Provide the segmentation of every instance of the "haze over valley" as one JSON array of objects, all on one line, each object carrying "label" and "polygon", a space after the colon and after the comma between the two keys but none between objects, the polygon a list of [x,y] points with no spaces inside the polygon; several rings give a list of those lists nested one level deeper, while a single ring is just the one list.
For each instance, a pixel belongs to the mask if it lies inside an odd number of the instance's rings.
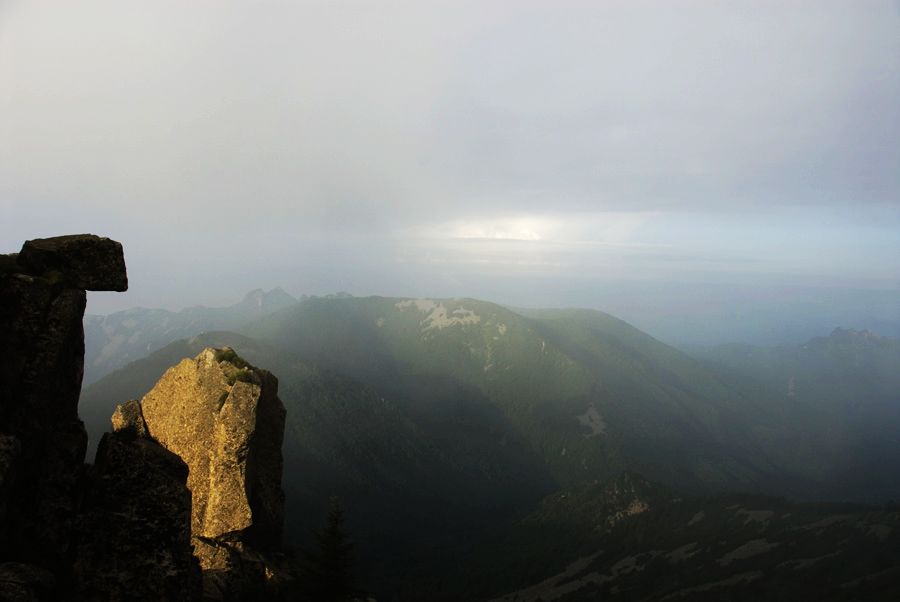
[{"label": "haze over valley", "polygon": [[95,293],[88,313],[104,314],[137,306],[178,310],[191,305],[226,307],[250,289],[282,287],[294,296],[345,291],[358,296],[471,297],[513,306],[585,307],[607,311],[670,343],[796,344],[840,326],[900,336],[898,315],[900,75],[896,6],[890,2],[745,5],[519,2],[394,3],[387,6],[310,2],[216,7],[90,1],[62,7],[30,2],[4,2],[0,11],[0,200],[4,213],[0,237],[13,250],[22,238],[95,231],[127,243],[133,286],[124,294]]},{"label": "haze over valley", "polygon": [[50,3],[0,0],[0,418],[0,600],[328,601],[897,600],[900,592],[900,26],[896,1],[746,2],[417,1],[109,2]]},{"label": "haze over valley", "polygon": [[[82,391],[81,410],[92,438],[108,429],[108,416],[119,399],[139,398],[169,366],[208,347],[229,346],[278,374],[288,415],[284,447],[288,534],[304,543],[330,491],[346,501],[363,573],[377,591],[408,595],[440,587],[448,600],[503,593],[497,587],[537,586],[513,576],[530,563],[547,578],[576,561],[602,568],[603,558],[593,549],[616,518],[594,536],[577,535],[601,516],[643,515],[647,508],[668,509],[672,490],[688,496],[713,496],[736,491],[787,497],[802,501],[854,502],[880,508],[900,492],[900,405],[897,398],[900,340],[843,328],[796,346],[757,347],[732,344],[684,354],[608,314],[590,310],[512,309],[473,299],[358,298],[345,294],[288,301],[282,290],[254,291],[231,310],[192,308],[192,323],[175,332],[158,328],[176,321],[162,312],[130,311],[87,322],[119,356],[134,352],[122,341],[156,341],[154,352],[115,370],[99,361],[105,355],[89,347],[85,356],[98,358],[93,369],[110,372]],[[809,524],[839,516],[851,506],[785,508],[783,499],[695,497],[683,520],[713,512],[718,525],[711,533],[742,537],[729,523],[757,525],[744,536],[764,547],[799,545],[789,533],[804,526],[770,523],[769,517],[809,512]],[[476,554],[464,568],[468,590],[452,584],[448,550]],[[217,316],[237,315],[239,306],[256,310],[232,324],[238,332],[201,330]],[[782,591],[791,572],[765,572],[767,580]],[[674,550],[708,535],[681,534],[671,544]],[[830,531],[803,545],[812,549],[838,534]],[[581,582],[584,597],[608,580]],[[716,573],[700,563],[701,587]],[[578,517],[555,530],[560,512]],[[865,550],[854,544],[829,559]],[[831,562],[818,565],[817,570],[834,570]],[[535,592],[556,591],[546,583]],[[683,580],[669,585],[689,590]],[[614,569],[608,582],[619,583]]]}]

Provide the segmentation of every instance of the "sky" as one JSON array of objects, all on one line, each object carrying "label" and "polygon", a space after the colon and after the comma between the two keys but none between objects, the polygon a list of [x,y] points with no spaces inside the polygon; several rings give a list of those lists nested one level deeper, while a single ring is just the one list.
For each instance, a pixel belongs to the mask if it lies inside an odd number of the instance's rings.
[{"label": "sky", "polygon": [[296,295],[346,291],[360,295],[477,297],[515,305],[591,306],[664,330],[661,315],[677,320],[680,306],[700,315],[740,304],[744,312],[854,298],[836,319],[899,322],[900,246],[900,3],[858,0],[745,2],[451,1],[66,2],[0,1],[0,252],[15,252],[25,239],[84,231],[109,236],[124,243],[131,285],[128,294],[92,293],[88,310],[99,314],[134,306],[173,308],[234,303],[250,288],[279,286]]}]

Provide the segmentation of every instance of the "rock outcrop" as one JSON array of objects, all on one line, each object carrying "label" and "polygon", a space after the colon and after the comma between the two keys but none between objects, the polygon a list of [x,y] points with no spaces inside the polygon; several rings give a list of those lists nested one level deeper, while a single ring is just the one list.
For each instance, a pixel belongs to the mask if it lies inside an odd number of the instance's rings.
[{"label": "rock outcrop", "polygon": [[76,513],[87,436],[77,410],[83,367],[84,345],[82,319],[86,302],[86,290],[125,290],[127,284],[122,247],[117,242],[90,234],[27,241],[19,254],[0,256],[0,386],[0,436],[5,442],[0,447],[0,559],[36,565],[58,575],[65,572]]},{"label": "rock outcrop", "polygon": [[19,254],[0,255],[0,487],[0,600],[175,601],[263,599],[278,579],[272,560],[281,546],[284,495],[281,488],[282,444],[285,410],[277,395],[277,378],[248,364],[229,349],[209,349],[169,370],[142,402],[130,401],[119,405],[112,417],[113,431],[102,438],[93,467],[84,464],[87,435],[77,413],[84,358],[83,318],[87,290],[125,291],[128,286],[122,247],[118,242],[88,234],[27,241]]},{"label": "rock outcrop", "polygon": [[191,528],[195,553],[204,572],[204,592],[207,599],[241,599],[263,589],[273,570],[265,554],[281,549],[284,495],[281,486],[282,460],[281,450],[286,410],[277,395],[278,380],[268,372],[251,366],[228,347],[219,350],[207,348],[194,359],[186,359],[168,370],[139,403],[131,401],[118,406],[113,416],[113,423],[118,431],[148,436],[182,459],[190,469],[187,482],[192,496]]},{"label": "rock outcrop", "polygon": [[98,291],[126,291],[128,287],[127,275],[122,247],[120,243],[107,238],[102,238],[91,235],[70,235],[44,239],[26,241],[17,258],[19,264],[26,267],[30,274],[54,275],[71,288]]},{"label": "rock outcrop", "polygon": [[31,602],[57,599],[55,594],[57,582],[53,574],[48,570],[34,565],[12,562],[0,563],[0,600],[11,602]]},{"label": "rock outcrop", "polygon": [[189,470],[183,461],[154,441],[130,429],[105,434],[99,445],[77,530],[74,577],[77,599],[98,602],[109,600],[131,601],[156,600],[187,602],[200,600],[201,576],[199,564],[192,555],[190,524],[191,495],[186,485]]}]

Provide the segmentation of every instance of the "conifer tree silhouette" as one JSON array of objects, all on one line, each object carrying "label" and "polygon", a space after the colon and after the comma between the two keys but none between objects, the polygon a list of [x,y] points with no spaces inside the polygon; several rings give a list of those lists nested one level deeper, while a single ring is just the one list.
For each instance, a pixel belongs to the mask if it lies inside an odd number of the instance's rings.
[{"label": "conifer tree silhouette", "polygon": [[344,511],[339,499],[335,497],[330,497],[326,526],[315,532],[315,550],[307,554],[306,565],[306,580],[309,597],[317,602],[341,602],[351,599],[356,592],[352,572],[352,557],[353,545],[348,539],[344,529]]}]

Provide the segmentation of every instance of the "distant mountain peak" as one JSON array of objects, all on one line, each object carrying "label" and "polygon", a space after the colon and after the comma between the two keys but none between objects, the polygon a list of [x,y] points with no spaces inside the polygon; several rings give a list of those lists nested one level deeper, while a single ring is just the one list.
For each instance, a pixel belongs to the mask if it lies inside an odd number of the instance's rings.
[{"label": "distant mountain peak", "polygon": [[265,296],[265,291],[261,288],[257,288],[250,291],[244,296],[244,300],[254,299]]},{"label": "distant mountain peak", "polygon": [[837,326],[830,335],[830,338],[841,339],[847,339],[851,340],[856,339],[867,339],[876,340],[882,337],[867,329],[860,330],[850,329],[845,329]]},{"label": "distant mountain peak", "polygon": [[105,316],[89,317],[84,323],[87,341],[84,383],[88,384],[117,368],[175,340],[193,336],[205,331],[234,330],[248,323],[296,304],[299,301],[279,287],[268,291],[258,288],[247,293],[240,302],[226,307],[213,307],[195,306],[176,312],[160,309],[133,308]]},{"label": "distant mountain peak", "polygon": [[279,287],[267,291],[261,288],[254,289],[247,293],[241,302],[232,307],[236,307],[254,310],[263,313],[270,313],[292,305],[298,300]]},{"label": "distant mountain peak", "polygon": [[889,340],[867,329],[859,330],[837,327],[827,336],[815,337],[802,346],[804,349],[816,349],[829,348],[837,346],[842,347],[848,346],[859,347],[864,347],[874,345],[881,345]]}]

